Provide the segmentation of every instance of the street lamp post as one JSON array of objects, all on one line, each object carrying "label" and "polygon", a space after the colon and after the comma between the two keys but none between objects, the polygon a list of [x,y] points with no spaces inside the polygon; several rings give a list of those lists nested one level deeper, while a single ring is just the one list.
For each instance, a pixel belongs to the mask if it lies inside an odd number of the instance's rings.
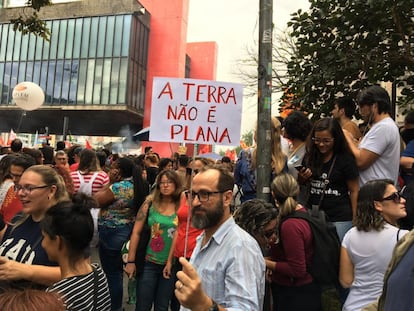
[{"label": "street lamp post", "polygon": [[272,30],[273,0],[260,0],[259,21],[259,55],[258,78],[258,112],[257,135],[257,151],[256,155],[257,181],[257,198],[270,202],[271,154],[271,141],[272,137],[271,128],[271,98],[272,76]]}]

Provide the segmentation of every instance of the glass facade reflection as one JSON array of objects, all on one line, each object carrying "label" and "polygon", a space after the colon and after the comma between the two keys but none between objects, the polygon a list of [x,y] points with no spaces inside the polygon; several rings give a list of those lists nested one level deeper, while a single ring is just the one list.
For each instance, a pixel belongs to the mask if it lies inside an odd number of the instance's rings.
[{"label": "glass facade reflection", "polygon": [[47,25],[51,32],[50,43],[31,34],[22,36],[20,32],[14,32],[12,24],[0,24],[0,96],[2,106],[11,105],[13,89],[18,82],[27,81],[32,81],[40,85],[46,94],[45,105],[55,106],[74,105],[126,105],[138,111],[144,109],[146,76],[147,55],[149,30],[137,17],[131,14],[124,15],[88,17],[47,21]]}]

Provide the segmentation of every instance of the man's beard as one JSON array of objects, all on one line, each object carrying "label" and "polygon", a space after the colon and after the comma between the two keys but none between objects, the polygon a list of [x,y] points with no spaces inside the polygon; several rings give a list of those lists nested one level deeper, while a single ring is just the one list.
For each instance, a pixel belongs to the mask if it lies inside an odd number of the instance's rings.
[{"label": "man's beard", "polygon": [[[204,208],[199,205],[192,208],[192,226],[197,229],[207,229],[213,227],[219,223],[222,218],[224,214],[224,209],[223,202],[221,201],[217,203],[217,204],[213,210],[208,210]],[[201,208],[204,212],[204,214],[198,213],[194,213]]]}]

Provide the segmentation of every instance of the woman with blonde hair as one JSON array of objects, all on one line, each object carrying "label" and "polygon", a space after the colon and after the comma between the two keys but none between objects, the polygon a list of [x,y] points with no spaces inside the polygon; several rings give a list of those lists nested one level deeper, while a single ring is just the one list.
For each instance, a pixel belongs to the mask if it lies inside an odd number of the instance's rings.
[{"label": "woman with blonde hair", "polygon": [[274,300],[274,310],[281,311],[300,311],[304,310],[313,311],[319,311],[321,308],[321,288],[314,280],[307,268],[311,265],[313,250],[313,235],[309,224],[306,219],[294,218],[285,218],[297,211],[306,213],[305,208],[296,201],[299,193],[299,186],[294,177],[289,174],[281,174],[274,179],[271,185],[271,191],[277,207],[279,210],[278,220],[279,226],[279,241],[271,246],[271,259],[266,261],[267,268],[272,271],[272,292]]},{"label": "woman with blonde hair", "polygon": [[3,288],[12,287],[22,288],[33,287],[37,287],[44,288],[60,279],[60,270],[56,263],[50,261],[46,253],[41,245],[42,237],[40,223],[49,208],[58,203],[69,199],[62,177],[50,166],[42,165],[36,165],[30,167],[24,172],[19,181],[15,186],[15,190],[22,204],[22,213],[17,214],[12,220],[12,224],[8,226],[0,246],[0,280]]},{"label": "woman with blonde hair", "polygon": [[[256,198],[256,180],[257,174],[256,169],[257,165],[256,161],[257,157],[257,146],[241,151],[237,161],[234,173],[235,182],[242,191],[241,202],[251,199]],[[283,152],[281,146],[281,124],[276,117],[271,117],[271,170],[269,173],[269,181],[273,180],[274,177],[282,173],[287,172],[287,156]],[[256,139],[256,131],[255,133],[255,141]]]}]

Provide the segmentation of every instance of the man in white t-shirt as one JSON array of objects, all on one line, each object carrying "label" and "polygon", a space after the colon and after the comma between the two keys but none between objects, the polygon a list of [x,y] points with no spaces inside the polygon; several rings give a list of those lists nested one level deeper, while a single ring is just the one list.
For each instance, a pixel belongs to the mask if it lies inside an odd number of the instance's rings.
[{"label": "man in white t-shirt", "polygon": [[390,116],[391,108],[391,103],[390,98],[386,90],[379,86],[375,85],[362,90],[357,97],[357,101],[361,115],[370,128],[357,147],[353,142],[354,138],[350,132],[344,130],[348,142],[352,152],[354,154],[360,174],[360,187],[370,180],[387,178],[392,180],[397,184],[399,168],[400,148],[400,137],[398,128],[394,121]]}]

